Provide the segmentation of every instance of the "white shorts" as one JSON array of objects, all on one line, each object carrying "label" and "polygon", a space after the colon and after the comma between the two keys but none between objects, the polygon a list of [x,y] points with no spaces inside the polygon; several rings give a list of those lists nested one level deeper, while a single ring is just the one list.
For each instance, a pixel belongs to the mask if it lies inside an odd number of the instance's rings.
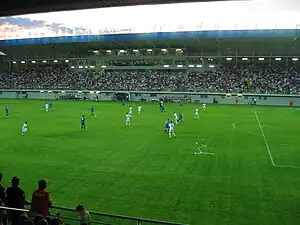
[{"label": "white shorts", "polygon": [[199,116],[199,113],[195,113],[195,116]]},{"label": "white shorts", "polygon": [[22,133],[26,133],[27,132],[27,128],[22,128]]},{"label": "white shorts", "polygon": [[174,129],[169,129],[169,133],[174,133]]}]

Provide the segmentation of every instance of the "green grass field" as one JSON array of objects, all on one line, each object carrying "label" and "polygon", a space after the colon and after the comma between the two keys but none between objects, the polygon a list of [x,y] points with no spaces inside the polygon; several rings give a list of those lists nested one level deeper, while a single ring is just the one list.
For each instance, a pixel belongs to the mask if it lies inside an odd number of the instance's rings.
[{"label": "green grass field", "polygon": [[[120,103],[102,103],[75,101],[53,101],[53,112],[46,113],[43,108],[46,101],[22,100],[0,100],[0,109],[4,110],[5,105],[9,105],[11,116],[7,118],[0,116],[0,169],[5,174],[3,185],[8,185],[12,175],[21,176],[21,187],[26,191],[28,201],[38,179],[48,179],[54,205],[73,207],[82,202],[90,211],[97,211],[200,225],[223,225],[262,224],[267,225],[300,224],[299,206],[300,194],[300,169],[288,166],[300,167],[299,142],[300,126],[300,110],[287,110],[283,107],[263,107],[208,105],[206,113],[200,110],[201,120],[193,120],[192,104],[184,105],[182,111],[186,122],[176,127],[177,139],[169,139],[164,133],[164,123],[167,118],[172,118],[173,111],[180,111],[179,104],[166,104],[167,114],[160,113],[157,104],[144,104],[142,115],[138,116],[136,103],[133,104],[132,127],[125,127],[124,113],[129,109],[122,108]],[[216,156],[206,155],[192,155],[196,150],[196,142],[207,145],[207,151],[214,152]],[[87,115],[87,129],[84,133],[80,131],[80,119],[82,114]],[[21,136],[21,126],[26,119],[30,130],[25,136]],[[95,104],[97,118],[92,118],[88,115],[91,104]],[[270,156],[255,114],[256,111],[270,151]],[[276,165],[272,166],[271,157]]]}]

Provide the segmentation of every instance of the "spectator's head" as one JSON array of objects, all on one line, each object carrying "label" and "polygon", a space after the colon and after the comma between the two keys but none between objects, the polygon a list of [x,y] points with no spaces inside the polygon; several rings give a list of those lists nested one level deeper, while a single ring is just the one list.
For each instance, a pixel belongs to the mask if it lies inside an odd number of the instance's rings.
[{"label": "spectator's head", "polygon": [[23,224],[24,222],[24,221],[28,219],[28,215],[24,213],[24,214],[21,215],[18,220],[19,224]]},{"label": "spectator's head", "polygon": [[43,216],[36,216],[34,219],[34,221],[35,225],[38,225],[40,221],[44,219]]},{"label": "spectator's head", "polygon": [[42,219],[35,225],[48,225],[48,223],[46,219]]},{"label": "spectator's head", "polygon": [[48,216],[46,217],[45,218],[48,224],[50,224],[51,220],[51,217]]},{"label": "spectator's head", "polygon": [[81,205],[79,205],[76,207],[76,211],[81,215],[85,210],[83,205],[79,204]]},{"label": "spectator's head", "polygon": [[62,223],[62,221],[58,218],[54,218],[50,221],[50,225],[61,225]]},{"label": "spectator's head", "polygon": [[38,186],[39,190],[41,190],[46,189],[47,185],[47,182],[45,180],[41,180],[38,182]]},{"label": "spectator's head", "polygon": [[14,176],[11,181],[12,187],[16,187],[19,186],[20,180],[20,178],[16,176]]}]

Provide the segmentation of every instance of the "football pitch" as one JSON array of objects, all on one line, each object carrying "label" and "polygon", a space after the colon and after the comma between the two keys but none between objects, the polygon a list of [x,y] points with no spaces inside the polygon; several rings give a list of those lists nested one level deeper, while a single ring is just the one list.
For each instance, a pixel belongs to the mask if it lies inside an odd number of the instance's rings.
[{"label": "football pitch", "polygon": [[[7,186],[12,176],[17,175],[21,178],[21,187],[26,191],[28,201],[38,179],[47,179],[54,204],[73,208],[79,203],[83,203],[89,210],[199,225],[215,225],[270,224],[274,225],[293,224],[300,224],[299,208],[300,196],[300,143],[300,111],[287,109],[282,107],[208,105],[205,113],[199,104],[200,120],[194,120],[194,104],[184,104],[182,110],[178,104],[166,103],[166,114],[159,112],[158,103],[144,103],[142,115],[137,115],[137,103],[132,103],[133,109],[131,127],[125,127],[125,114],[128,110],[129,103],[123,109],[120,103],[81,101],[53,101],[53,111],[46,113],[43,108],[46,101],[24,100],[0,100],[0,107],[3,111],[0,121],[0,169],[4,174],[3,184]],[[168,118],[173,119],[173,111],[183,113],[184,123],[175,127],[177,138],[171,139],[164,133],[164,123]],[[202,150],[215,155],[194,154],[197,150],[196,142],[208,146]],[[85,113],[87,130],[80,132],[80,118]],[[24,122],[28,120],[28,132],[21,137],[21,128]],[[89,109],[94,104],[97,118],[92,118],[89,114]],[[7,118],[3,115],[6,104],[9,108],[11,116]]]}]

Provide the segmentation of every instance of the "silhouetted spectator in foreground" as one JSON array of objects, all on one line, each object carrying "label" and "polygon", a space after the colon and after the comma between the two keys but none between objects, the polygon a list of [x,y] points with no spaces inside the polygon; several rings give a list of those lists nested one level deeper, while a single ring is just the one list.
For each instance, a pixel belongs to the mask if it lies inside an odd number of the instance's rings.
[{"label": "silhouetted spectator in foreground", "polygon": [[5,225],[5,221],[4,220],[1,216],[0,214],[0,225]]},{"label": "silhouetted spectator in foreground", "polygon": [[0,171],[0,201],[1,199],[3,204],[4,203],[6,202],[6,196],[5,189],[2,184],[1,182],[2,182],[3,175]]},{"label": "silhouetted spectator in foreground", "polygon": [[[0,221],[2,221],[3,225],[6,225],[7,221],[7,214],[6,210],[2,209],[0,209]],[[0,206],[3,206],[4,208],[5,205],[0,198]]]},{"label": "silhouetted spectator in foreground", "polygon": [[76,208],[76,210],[78,213],[80,217],[80,225],[90,225],[91,223],[91,218],[89,212],[85,210],[84,206],[82,205],[78,205]]},{"label": "silhouetted spectator in foreground", "polygon": [[[2,185],[1,183],[2,181],[3,175],[4,174],[0,173],[0,206],[5,206],[6,200],[6,196],[5,189]],[[6,210],[4,210],[0,209],[0,217],[2,218],[0,218],[3,224],[6,225],[7,218],[7,214]]]},{"label": "silhouetted spectator in foreground", "polygon": [[52,220],[51,218],[50,225],[61,225],[62,223],[62,221],[58,218],[53,218]]},{"label": "silhouetted spectator in foreground", "polygon": [[[20,209],[24,209],[25,199],[25,193],[20,187],[19,189],[20,178],[15,176],[14,176],[11,181],[11,187],[8,187],[6,191],[6,199],[7,207]],[[7,210],[8,220],[10,221],[11,225],[18,225],[18,220],[20,215],[24,213],[20,211]]]},{"label": "silhouetted spectator in foreground", "polygon": [[37,215],[34,219],[34,221],[35,225],[38,225],[39,222],[44,219],[44,217],[40,215],[38,217]]},{"label": "silhouetted spectator in foreground", "polygon": [[25,220],[24,221],[22,225],[35,225],[33,219],[29,218],[28,218]]},{"label": "silhouetted spectator in foreground", "polygon": [[40,220],[37,224],[36,222],[36,225],[48,225],[48,223],[46,219],[44,219]]},{"label": "silhouetted spectator in foreground", "polygon": [[38,189],[34,191],[32,195],[31,206],[30,213],[31,211],[31,216],[34,216],[41,215],[45,217],[49,215],[49,208],[52,204],[51,199],[50,192],[46,191],[47,183],[45,180],[40,180],[38,183]]},{"label": "silhouetted spectator in foreground", "polygon": [[28,218],[28,214],[26,213],[24,213],[21,215],[20,216],[18,219],[18,223],[19,225],[23,225],[25,220],[29,219]]},{"label": "silhouetted spectator in foreground", "polygon": [[49,216],[44,218],[46,219],[46,220],[49,225],[51,221],[51,217]]}]

